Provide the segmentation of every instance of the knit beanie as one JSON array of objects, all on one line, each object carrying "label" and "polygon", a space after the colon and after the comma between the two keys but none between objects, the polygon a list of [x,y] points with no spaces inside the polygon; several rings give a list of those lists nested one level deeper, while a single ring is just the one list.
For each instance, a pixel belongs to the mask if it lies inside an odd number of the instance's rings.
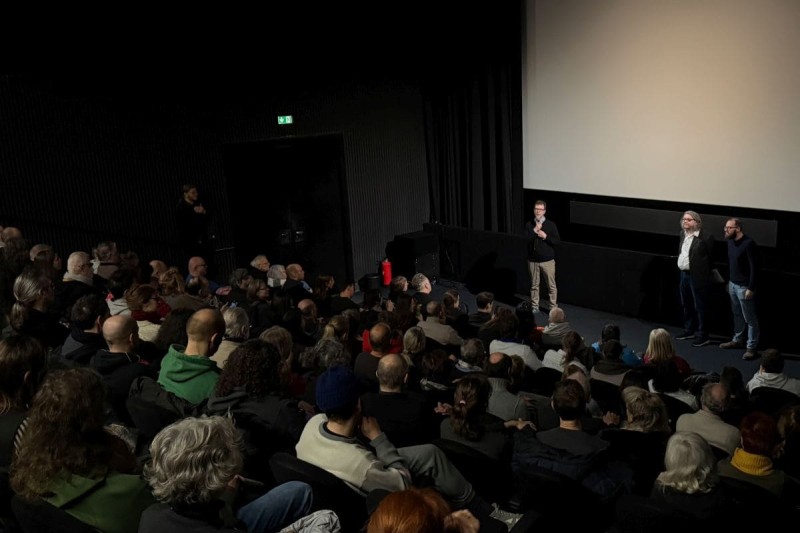
[{"label": "knit beanie", "polygon": [[349,403],[353,403],[359,398],[358,384],[358,380],[351,369],[345,366],[338,365],[330,368],[323,373],[318,379],[316,383],[316,405],[320,411],[325,412],[342,407]]}]

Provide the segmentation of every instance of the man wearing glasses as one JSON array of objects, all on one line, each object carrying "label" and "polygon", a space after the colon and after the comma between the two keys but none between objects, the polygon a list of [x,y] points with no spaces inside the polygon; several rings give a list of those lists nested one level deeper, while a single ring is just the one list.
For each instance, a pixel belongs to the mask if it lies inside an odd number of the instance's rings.
[{"label": "man wearing glasses", "polygon": [[755,298],[757,259],[757,247],[755,242],[749,237],[743,233],[741,221],[737,218],[729,218],[726,223],[724,229],[724,235],[727,242],[730,277],[728,292],[731,300],[734,322],[734,334],[733,339],[720,345],[722,349],[736,349],[747,348],[742,359],[747,360],[757,359],[760,355],[757,351],[760,330],[756,310]]},{"label": "man wearing glasses", "polygon": [[531,276],[531,303],[533,312],[539,312],[540,288],[541,278],[544,278],[548,289],[550,309],[557,307],[557,288],[555,278],[555,252],[554,248],[560,244],[560,237],[555,223],[546,218],[546,202],[537,199],[534,208],[534,220],[526,223],[525,233],[529,240],[528,251],[529,269]]},{"label": "man wearing glasses", "polygon": [[713,266],[712,255],[714,244],[714,236],[703,230],[701,216],[693,211],[685,211],[682,217],[679,250],[677,265],[680,271],[680,294],[684,317],[684,331],[676,338],[680,340],[695,339],[692,346],[699,347],[710,345],[707,328],[706,317],[708,307],[710,287],[713,280],[712,274]]}]

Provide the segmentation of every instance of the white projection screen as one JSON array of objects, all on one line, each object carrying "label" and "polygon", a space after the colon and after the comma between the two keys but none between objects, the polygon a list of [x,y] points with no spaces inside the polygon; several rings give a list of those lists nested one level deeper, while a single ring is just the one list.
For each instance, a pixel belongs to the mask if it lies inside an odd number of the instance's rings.
[{"label": "white projection screen", "polygon": [[800,212],[800,0],[527,0],[526,46],[523,77],[524,187],[528,189]]}]

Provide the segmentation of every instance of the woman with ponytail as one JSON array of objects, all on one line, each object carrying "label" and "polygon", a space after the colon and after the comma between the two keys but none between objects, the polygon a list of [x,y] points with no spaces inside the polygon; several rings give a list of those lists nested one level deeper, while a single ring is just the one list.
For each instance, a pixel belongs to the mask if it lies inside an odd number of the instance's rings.
[{"label": "woman with ponytail", "polygon": [[69,333],[66,327],[59,323],[57,316],[48,312],[54,300],[54,285],[48,277],[33,269],[26,269],[16,279],[13,286],[14,301],[10,314],[10,323],[13,329],[21,335],[32,337],[40,341],[46,349],[51,349],[62,345]]}]

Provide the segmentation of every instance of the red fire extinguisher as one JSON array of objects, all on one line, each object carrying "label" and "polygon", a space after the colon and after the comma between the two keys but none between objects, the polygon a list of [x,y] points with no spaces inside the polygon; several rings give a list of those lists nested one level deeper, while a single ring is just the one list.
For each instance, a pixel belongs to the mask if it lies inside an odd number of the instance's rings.
[{"label": "red fire extinguisher", "polygon": [[381,269],[383,285],[387,286],[391,283],[392,277],[392,265],[388,258],[384,258],[384,259],[381,263]]}]

